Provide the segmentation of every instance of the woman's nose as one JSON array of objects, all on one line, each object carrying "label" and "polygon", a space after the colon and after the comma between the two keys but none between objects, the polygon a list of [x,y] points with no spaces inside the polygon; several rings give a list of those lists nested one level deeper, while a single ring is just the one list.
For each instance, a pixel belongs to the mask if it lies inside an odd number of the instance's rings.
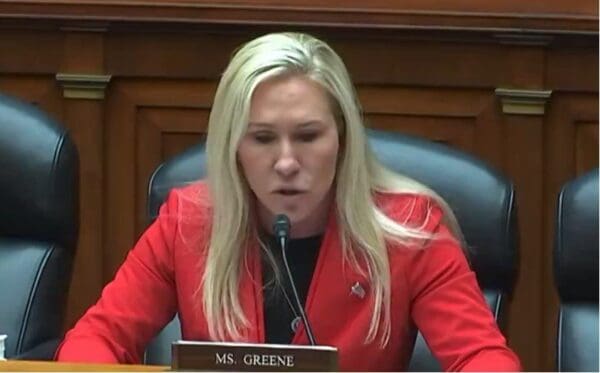
[{"label": "woman's nose", "polygon": [[274,167],[276,172],[284,176],[290,176],[294,174],[299,170],[300,166],[295,149],[294,150],[293,144],[286,140],[281,142],[279,154]]}]

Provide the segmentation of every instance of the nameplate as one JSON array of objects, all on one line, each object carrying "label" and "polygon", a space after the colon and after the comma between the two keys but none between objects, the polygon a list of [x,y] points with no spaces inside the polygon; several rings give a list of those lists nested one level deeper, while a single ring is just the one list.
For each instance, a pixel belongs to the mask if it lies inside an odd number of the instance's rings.
[{"label": "nameplate", "polygon": [[338,361],[337,348],[328,346],[289,345],[244,343],[179,341],[172,343],[172,370],[221,371],[338,371]]}]

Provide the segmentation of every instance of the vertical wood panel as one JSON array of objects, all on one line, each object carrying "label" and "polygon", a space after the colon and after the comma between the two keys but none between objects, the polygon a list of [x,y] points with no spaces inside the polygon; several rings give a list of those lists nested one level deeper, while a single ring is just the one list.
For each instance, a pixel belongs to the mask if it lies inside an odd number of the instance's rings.
[{"label": "vertical wood panel", "polygon": [[541,340],[543,324],[540,316],[543,312],[542,305],[542,295],[546,285],[543,281],[543,257],[549,253],[544,252],[542,238],[543,228],[542,224],[543,216],[541,209],[543,184],[543,119],[537,116],[531,117],[508,115],[504,117],[506,129],[506,151],[507,171],[514,182],[517,193],[518,216],[520,232],[520,269],[513,302],[510,308],[508,333],[511,344],[520,355],[525,370],[534,370],[539,369],[542,357],[542,344],[533,342]]},{"label": "vertical wood panel", "polygon": [[575,123],[577,127],[576,134],[576,157],[575,161],[576,165],[576,174],[580,175],[598,166],[599,143],[598,122],[591,122],[583,121]]},{"label": "vertical wood panel", "polygon": [[[540,363],[540,369],[549,370],[555,370],[557,321],[559,300],[554,286],[553,261],[552,253],[555,237],[557,198],[562,186],[568,181],[598,165],[598,145],[597,141],[598,131],[598,94],[576,94],[561,92],[555,92],[552,97],[546,118],[544,138],[545,142],[544,163],[545,176],[544,203],[542,210],[544,214],[544,233],[543,237],[547,254],[543,258],[545,266],[542,281],[553,286],[545,286],[543,294],[543,314],[544,333],[542,337],[544,358]],[[596,141],[585,150],[581,148],[590,143],[585,140]],[[583,135],[590,135],[592,139],[580,140]],[[583,129],[581,123],[587,123]]]},{"label": "vertical wood panel", "polygon": [[[104,284],[102,274],[102,264],[104,260],[105,249],[103,240],[104,188],[104,100],[64,99],[64,123],[69,129],[78,147],[80,160],[80,220],[79,241],[73,269],[73,280],[69,292],[66,327],[72,326],[88,307],[95,303]],[[103,72],[104,54],[102,34],[86,32],[68,32],[63,35],[62,56],[59,73],[97,74]]]},{"label": "vertical wood panel", "polygon": [[158,111],[184,113],[196,110],[206,110],[211,106],[215,88],[214,82],[202,81],[181,81],[165,80],[159,81],[139,80],[114,81],[107,114],[107,154],[106,159],[108,164],[107,185],[106,242],[107,252],[104,268],[104,281],[110,280],[139,235],[140,227],[145,225],[145,210],[146,188],[140,185],[146,185],[153,165],[158,166],[161,160],[156,156],[161,154],[162,141],[160,137],[161,127],[168,127],[170,131],[180,132],[182,127],[184,131],[201,133],[205,127],[203,116],[173,115],[165,114],[171,122],[163,123],[153,112]]},{"label": "vertical wood panel", "polygon": [[468,152],[476,154],[493,163],[501,159],[502,149],[496,146],[495,136],[501,126],[500,122],[494,120],[496,108],[493,94],[484,90],[470,90],[457,87],[453,89],[396,87],[390,84],[387,88],[368,85],[358,85],[358,91],[364,110],[367,125],[380,129],[398,131],[426,138],[451,145]]},{"label": "vertical wood panel", "polygon": [[106,157],[105,161],[107,166],[106,183],[106,201],[104,241],[106,254],[102,269],[103,273],[103,281],[106,282],[113,277],[117,267],[120,265],[136,236],[134,227],[135,223],[135,201],[134,186],[136,141],[135,136],[135,127],[137,111],[136,92],[132,92],[126,85],[116,80],[111,85],[111,93],[107,102],[106,125]]},{"label": "vertical wood panel", "polygon": [[205,106],[192,109],[186,109],[163,107],[141,108],[139,112],[136,131],[137,131],[136,162],[137,166],[136,185],[135,191],[137,204],[136,209],[136,231],[139,236],[148,224],[146,209],[148,184],[150,177],[154,170],[171,156],[183,151],[201,138],[205,136],[208,124],[209,108]]},{"label": "vertical wood panel", "polygon": [[104,159],[103,144],[103,102],[88,100],[75,100],[65,102],[65,116],[64,123],[69,129],[73,138],[79,149],[80,165],[80,220],[79,241],[73,271],[73,280],[69,291],[67,327],[72,326],[90,305],[94,304],[103,286],[102,266],[105,249],[103,242],[103,210],[104,175],[103,168]]}]

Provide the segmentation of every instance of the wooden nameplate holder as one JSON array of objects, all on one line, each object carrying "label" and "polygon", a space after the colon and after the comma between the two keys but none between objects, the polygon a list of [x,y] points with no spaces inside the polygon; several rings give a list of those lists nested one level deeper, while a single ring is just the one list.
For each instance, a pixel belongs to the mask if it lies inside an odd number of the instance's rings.
[{"label": "wooden nameplate holder", "polygon": [[245,343],[214,342],[178,341],[172,343],[172,370],[201,371],[338,371],[338,357],[337,348],[328,346],[286,345]]}]

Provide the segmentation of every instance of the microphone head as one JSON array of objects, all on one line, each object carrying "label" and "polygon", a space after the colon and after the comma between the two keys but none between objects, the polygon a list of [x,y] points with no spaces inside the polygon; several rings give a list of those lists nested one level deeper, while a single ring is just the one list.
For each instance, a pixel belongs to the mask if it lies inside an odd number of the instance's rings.
[{"label": "microphone head", "polygon": [[289,235],[290,227],[290,221],[286,214],[277,214],[274,220],[273,227],[273,233],[276,237],[280,238],[281,237],[286,237]]}]

